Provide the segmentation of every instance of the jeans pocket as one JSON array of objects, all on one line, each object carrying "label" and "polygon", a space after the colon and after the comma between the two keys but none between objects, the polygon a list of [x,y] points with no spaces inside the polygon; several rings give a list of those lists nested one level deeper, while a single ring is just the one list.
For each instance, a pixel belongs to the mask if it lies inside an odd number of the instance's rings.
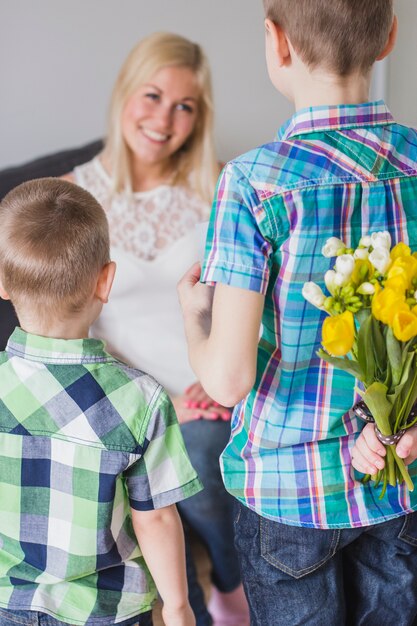
[{"label": "jeans pocket", "polygon": [[417,512],[416,512],[405,515],[404,523],[398,536],[399,539],[417,548]]},{"label": "jeans pocket", "polygon": [[312,573],[332,558],[338,549],[340,537],[340,530],[323,530],[292,526],[287,525],[261,518],[260,525],[261,556],[269,563],[281,571],[297,579]]}]

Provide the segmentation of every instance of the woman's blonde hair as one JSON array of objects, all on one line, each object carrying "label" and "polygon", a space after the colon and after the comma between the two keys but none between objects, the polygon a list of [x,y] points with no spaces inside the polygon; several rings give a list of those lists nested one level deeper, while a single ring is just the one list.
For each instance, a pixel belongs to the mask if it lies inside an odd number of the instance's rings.
[{"label": "woman's blonde hair", "polygon": [[124,106],[133,93],[161,69],[170,66],[190,68],[196,75],[200,90],[195,127],[184,145],[172,157],[175,173],[173,184],[190,185],[206,201],[211,202],[215,185],[219,170],[215,155],[213,140],[213,104],[210,68],[206,57],[200,46],[179,35],[168,33],[154,33],[139,42],[132,50],[122,66],[113,89],[109,113],[108,135],[105,150],[111,165],[114,191],[132,191],[131,155],[122,133],[121,122]]}]

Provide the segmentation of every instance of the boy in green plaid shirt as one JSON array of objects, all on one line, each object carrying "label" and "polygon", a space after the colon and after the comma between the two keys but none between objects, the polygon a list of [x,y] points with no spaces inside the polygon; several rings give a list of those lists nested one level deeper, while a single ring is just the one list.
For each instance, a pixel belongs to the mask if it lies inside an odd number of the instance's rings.
[{"label": "boy in green plaid shirt", "polygon": [[97,318],[110,292],[116,265],[109,260],[109,240],[106,216],[92,195],[65,180],[42,179],[22,184],[7,195],[0,205],[0,297],[12,299],[20,321],[0,359],[0,625],[36,623],[52,625],[69,624],[104,626],[112,624],[149,626],[152,622],[151,611],[157,594],[155,582],[163,601],[163,615],[166,626],[193,626],[195,622],[188,602],[182,529],[174,504],[202,489],[187,456],[173,408],[163,388],[151,377],[120,362],[105,352],[103,342],[87,338],[90,324]]}]

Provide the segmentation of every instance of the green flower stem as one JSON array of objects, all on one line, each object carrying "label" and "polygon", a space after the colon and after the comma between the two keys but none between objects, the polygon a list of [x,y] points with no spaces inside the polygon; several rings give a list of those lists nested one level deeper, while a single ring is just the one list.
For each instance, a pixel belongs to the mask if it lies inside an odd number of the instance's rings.
[{"label": "green flower stem", "polygon": [[395,487],[397,483],[396,478],[395,459],[392,453],[393,446],[386,446],[387,453],[386,456],[386,469],[385,469],[387,477],[387,481],[391,486]]},{"label": "green flower stem", "polygon": [[[397,415],[395,423],[393,432],[396,433],[400,428],[404,415],[407,406],[414,387],[417,382],[417,367],[414,374],[412,385],[410,387],[409,391],[401,408]],[[406,422],[408,417],[406,416]]]},{"label": "green flower stem", "polygon": [[406,483],[409,491],[414,491],[414,485],[412,481],[407,468],[403,460],[397,454],[394,446],[390,446],[392,454],[399,469],[401,473],[403,479]]}]

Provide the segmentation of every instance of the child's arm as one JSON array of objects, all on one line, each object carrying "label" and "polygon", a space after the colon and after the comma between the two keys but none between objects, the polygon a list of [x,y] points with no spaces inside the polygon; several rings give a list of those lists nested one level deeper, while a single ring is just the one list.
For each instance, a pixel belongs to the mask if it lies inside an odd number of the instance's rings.
[{"label": "child's arm", "polygon": [[[372,475],[385,466],[384,456],[386,455],[386,449],[376,436],[374,424],[370,423],[365,426],[357,440],[352,451],[352,464],[354,468],[363,473]],[[413,462],[417,457],[417,426],[414,426],[405,433],[396,446],[396,451],[399,457],[404,459],[407,465]]]},{"label": "child's arm", "polygon": [[224,406],[233,406],[248,394],[254,383],[256,372],[256,359],[260,325],[264,304],[264,296],[257,292],[217,283],[214,292],[213,303],[212,298],[213,288],[199,283],[201,267],[197,263],[187,272],[178,285],[178,291],[184,317],[185,330],[188,344],[190,362],[199,380],[209,396]]},{"label": "child's arm", "polygon": [[166,626],[195,626],[195,619],[188,601],[188,594],[185,564],[185,550],[182,526],[175,504],[158,509],[147,511],[139,511],[131,508],[132,518],[134,530],[144,558],[163,601],[163,618]]}]

